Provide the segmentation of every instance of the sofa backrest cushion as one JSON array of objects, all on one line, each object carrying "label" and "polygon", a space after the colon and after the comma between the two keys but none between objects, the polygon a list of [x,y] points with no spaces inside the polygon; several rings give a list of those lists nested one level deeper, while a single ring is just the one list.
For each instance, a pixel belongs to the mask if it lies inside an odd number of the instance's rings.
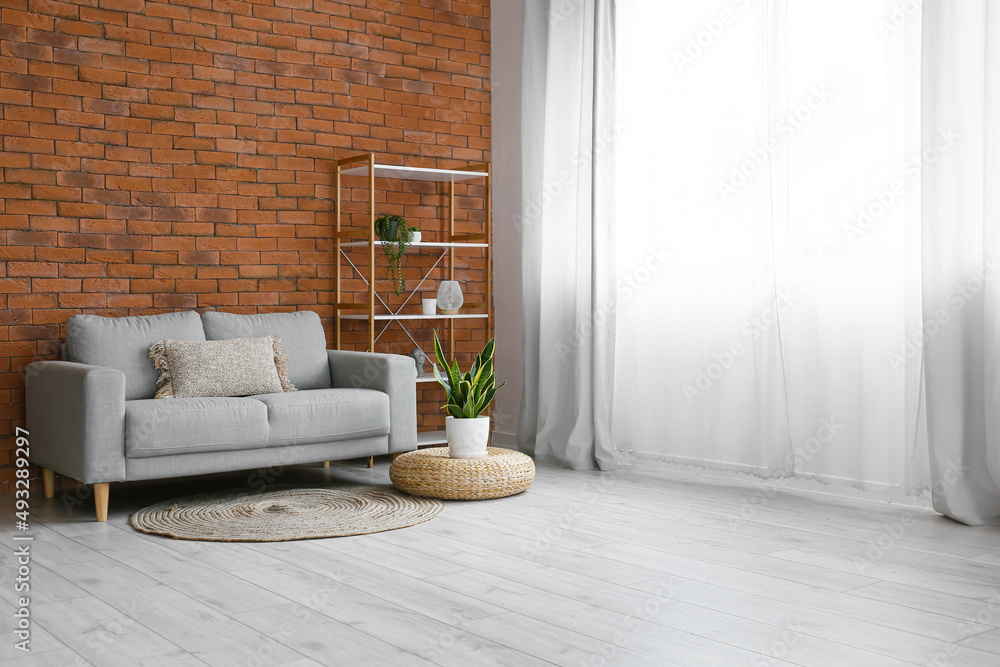
[{"label": "sofa backrest cushion", "polygon": [[326,336],[320,318],[314,311],[244,315],[210,311],[202,314],[203,325],[208,340],[218,340],[234,338],[252,338],[266,336],[277,336],[283,339],[283,347],[288,359],[287,366],[288,379],[300,390],[331,388],[331,378],[327,350]]},{"label": "sofa backrest cushion", "polygon": [[67,323],[67,337],[69,361],[113,368],[123,372],[126,377],[125,400],[150,399],[155,395],[158,373],[149,357],[149,347],[161,339],[205,340],[205,334],[199,313],[192,311],[146,316],[108,317],[89,315],[74,315]]}]

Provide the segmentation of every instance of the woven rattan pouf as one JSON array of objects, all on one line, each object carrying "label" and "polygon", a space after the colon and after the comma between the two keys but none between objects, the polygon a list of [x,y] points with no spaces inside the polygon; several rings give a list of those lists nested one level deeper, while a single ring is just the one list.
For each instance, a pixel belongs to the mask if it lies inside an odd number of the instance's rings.
[{"label": "woven rattan pouf", "polygon": [[410,494],[424,497],[455,500],[473,500],[499,498],[521,493],[530,486],[534,478],[534,463],[528,456],[512,450],[492,447],[488,448],[488,457],[481,459],[454,459],[449,457],[449,449],[445,447],[435,447],[405,453],[397,457],[390,465],[390,478],[395,488]]}]

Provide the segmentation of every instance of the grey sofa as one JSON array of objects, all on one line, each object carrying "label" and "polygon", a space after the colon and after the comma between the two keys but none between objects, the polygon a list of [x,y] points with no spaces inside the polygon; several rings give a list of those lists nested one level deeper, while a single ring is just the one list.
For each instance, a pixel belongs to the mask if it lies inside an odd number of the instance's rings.
[{"label": "grey sofa", "polygon": [[[416,448],[416,367],[408,356],[329,350],[319,316],[310,311],[256,315],[188,311],[160,315],[113,318],[77,314],[68,321],[64,361],[37,361],[26,368],[27,427],[31,434],[31,461],[43,467],[46,497],[53,496],[55,472],[93,486],[99,522],[106,520],[110,483],[299,464],[405,452]],[[148,356],[149,346],[161,339],[212,340],[280,335],[288,358],[288,377],[299,391],[234,398],[154,398],[158,374]]]}]

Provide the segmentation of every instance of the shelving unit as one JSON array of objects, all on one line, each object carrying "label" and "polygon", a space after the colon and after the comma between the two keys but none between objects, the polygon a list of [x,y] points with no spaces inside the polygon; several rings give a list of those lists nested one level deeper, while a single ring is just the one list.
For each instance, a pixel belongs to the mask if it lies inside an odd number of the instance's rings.
[{"label": "shelving unit", "polygon": [[[492,328],[492,262],[491,167],[489,163],[472,164],[460,169],[437,169],[375,163],[375,154],[364,154],[337,160],[335,170],[335,347],[341,349],[343,321],[368,321],[368,350],[373,352],[380,337],[395,323],[416,346],[427,352],[425,345],[417,341],[404,323],[412,321],[439,320],[448,322],[448,355],[455,356],[455,321],[462,319],[485,319],[484,343],[490,339]],[[376,179],[423,181],[447,184],[447,233],[445,242],[423,241],[410,245],[408,252],[430,253],[438,256],[436,260],[406,297],[402,304],[392,309],[376,288],[376,249],[383,245],[375,235],[376,205]],[[448,280],[455,280],[455,255],[466,249],[485,249],[485,300],[479,303],[464,303],[462,312],[454,315],[410,313],[402,311],[415,306],[409,302],[435,270],[445,270]],[[485,215],[482,233],[456,235],[455,218],[455,183],[483,178],[485,187]],[[367,226],[347,228],[343,225],[342,179],[346,176],[366,177],[368,196]],[[365,302],[351,302],[344,299],[341,271],[344,260],[366,284],[367,296]],[[445,443],[443,430],[419,432],[419,445]],[[425,373],[417,377],[418,382],[436,382],[433,373]],[[376,322],[385,323],[377,332]]]}]

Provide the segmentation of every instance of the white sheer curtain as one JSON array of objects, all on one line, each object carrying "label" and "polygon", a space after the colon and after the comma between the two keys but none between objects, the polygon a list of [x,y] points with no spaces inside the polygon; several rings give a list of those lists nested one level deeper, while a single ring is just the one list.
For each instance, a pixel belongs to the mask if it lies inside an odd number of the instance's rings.
[{"label": "white sheer curtain", "polygon": [[919,146],[919,16],[893,17],[894,1],[852,0],[687,2],[655,0],[619,0],[615,87],[621,130],[615,150],[615,233],[618,243],[619,295],[613,433],[617,446],[637,456],[770,476],[792,475],[871,488],[912,489],[929,485],[924,435],[920,427],[920,349],[908,345],[908,333],[920,327],[919,266],[906,258],[919,241],[919,187],[923,169]]},{"label": "white sheer curtain", "polygon": [[612,88],[614,21],[612,0],[580,0],[572,2],[537,0],[525,4],[524,63],[522,137],[523,170],[522,263],[525,323],[525,386],[518,432],[519,447],[543,459],[576,468],[611,468],[614,464],[611,425],[614,354],[615,277],[610,204],[611,185],[609,140],[614,131]]},{"label": "white sheer curtain", "polygon": [[969,524],[1000,524],[1000,49],[1000,5],[986,0],[929,0],[924,3],[923,94],[924,151],[935,151],[944,133],[954,142],[926,176],[923,201],[923,280],[927,413],[934,476],[933,499],[936,510]]}]

